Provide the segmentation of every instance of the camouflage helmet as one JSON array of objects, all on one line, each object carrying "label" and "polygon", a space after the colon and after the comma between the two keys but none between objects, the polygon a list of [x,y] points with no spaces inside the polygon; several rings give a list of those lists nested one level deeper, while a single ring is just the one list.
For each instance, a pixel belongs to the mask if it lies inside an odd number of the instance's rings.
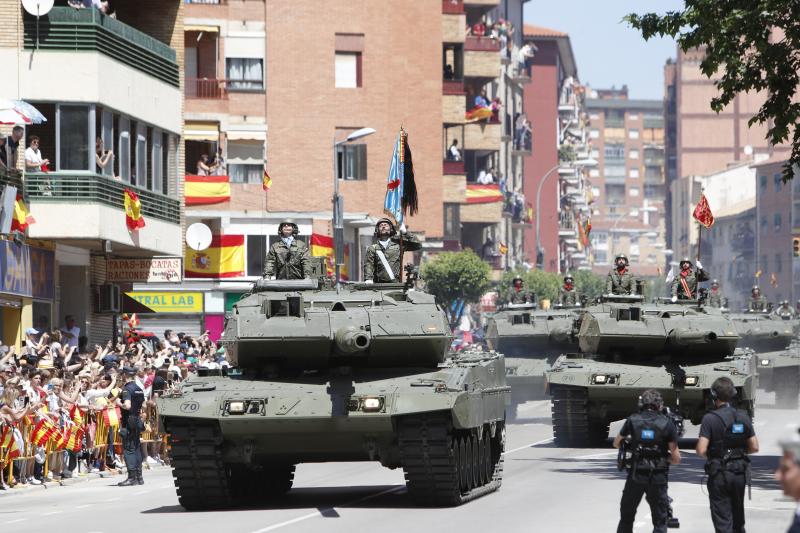
[{"label": "camouflage helmet", "polygon": [[567,274],[563,279],[565,283],[570,282],[574,282],[574,279],[572,275],[571,274]]},{"label": "camouflage helmet", "polygon": [[685,263],[687,263],[691,266],[693,266],[693,263],[690,257],[684,257],[680,260],[679,265],[680,266],[681,266]]},{"label": "camouflage helmet", "polygon": [[518,281],[521,283],[525,281],[519,276],[515,276],[512,280],[512,285],[516,283]]},{"label": "camouflage helmet", "polygon": [[751,293],[753,293],[757,291],[760,292],[760,287],[758,285],[754,285],[751,290]]},{"label": "camouflage helmet", "polygon": [[624,253],[618,253],[615,257],[614,262],[616,263],[619,259],[623,259],[626,265],[630,264],[629,263],[629,261],[627,257]]},{"label": "camouflage helmet", "polygon": [[282,237],[282,230],[284,226],[291,226],[292,230],[292,235],[296,237],[299,233],[299,229],[296,223],[290,219],[281,221],[278,225],[278,235]]},{"label": "camouflage helmet", "polygon": [[375,225],[374,231],[374,235],[376,238],[379,234],[378,229],[380,224],[385,223],[389,224],[390,228],[390,236],[394,236],[397,232],[394,223],[389,219],[384,217],[378,220]]}]

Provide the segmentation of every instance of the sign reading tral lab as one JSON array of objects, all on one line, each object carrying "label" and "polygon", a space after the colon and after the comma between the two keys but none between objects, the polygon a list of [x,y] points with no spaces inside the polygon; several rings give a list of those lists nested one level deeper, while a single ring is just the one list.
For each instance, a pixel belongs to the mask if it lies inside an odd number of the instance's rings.
[{"label": "sign reading tral lab", "polygon": [[107,260],[107,279],[108,283],[125,282],[139,282],[143,283],[164,282],[180,282],[182,278],[182,257],[157,257],[155,258],[116,258]]},{"label": "sign reading tral lab", "polygon": [[188,292],[134,291],[125,293],[125,294],[154,313],[183,313],[190,314],[203,312],[203,292]]}]

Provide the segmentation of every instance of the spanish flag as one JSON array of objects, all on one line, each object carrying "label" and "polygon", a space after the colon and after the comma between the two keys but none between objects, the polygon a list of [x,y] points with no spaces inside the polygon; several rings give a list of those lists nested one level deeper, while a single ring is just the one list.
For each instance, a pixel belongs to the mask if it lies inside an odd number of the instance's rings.
[{"label": "spanish flag", "polygon": [[21,453],[14,437],[14,431],[12,427],[8,425],[4,425],[0,434],[0,448],[5,448],[7,451],[5,455],[5,460],[8,461],[15,459],[21,455]]},{"label": "spanish flag", "polygon": [[115,406],[116,407],[110,407],[103,410],[103,419],[107,427],[119,427],[121,418],[121,413],[120,408]]},{"label": "spanish flag", "polygon": [[124,188],[124,204],[126,215],[126,224],[130,232],[137,231],[145,226],[145,221],[141,212],[141,203],[137,194],[132,189]]},{"label": "spanish flag", "polygon": [[[312,256],[319,257],[325,257],[326,269],[328,277],[333,277],[335,270],[335,263],[334,242],[332,237],[326,235],[316,234],[312,234],[310,244],[310,252]],[[345,245],[344,262],[340,270],[340,278],[343,280],[349,280],[349,245]]]},{"label": "spanish flag", "polygon": [[63,442],[63,448],[74,453],[79,453],[82,447],[83,431],[79,426],[71,425],[65,431]]},{"label": "spanish flag", "polygon": [[271,188],[272,184],[272,180],[267,171],[266,168],[264,169],[262,186],[264,191],[267,191]]},{"label": "spanish flag", "polygon": [[503,200],[503,194],[501,193],[497,184],[490,184],[486,185],[478,184],[467,184],[466,197],[466,203],[470,204],[499,202]]},{"label": "spanish flag", "polygon": [[244,235],[214,235],[210,245],[206,250],[200,251],[191,250],[187,246],[184,263],[185,275],[188,278],[228,278],[245,276],[245,239]]},{"label": "spanish flag", "polygon": [[195,205],[205,205],[225,202],[230,199],[231,191],[229,177],[222,175],[204,176],[190,175],[186,175],[184,185],[185,204],[188,206]]},{"label": "spanish flag", "polygon": [[15,202],[11,227],[11,231],[18,231],[23,232],[27,229],[29,225],[36,222],[33,216],[32,217],[23,199],[22,195],[18,193]]},{"label": "spanish flag", "polygon": [[486,120],[490,119],[493,115],[493,110],[489,107],[480,106],[476,106],[469,110],[465,114],[465,118],[467,122],[473,122],[481,120]]},{"label": "spanish flag", "polygon": [[757,278],[760,278],[762,274],[762,270],[758,269],[760,270],[756,271],[755,275],[753,275]]},{"label": "spanish flag", "polygon": [[84,418],[83,413],[76,403],[74,404],[70,410],[69,414],[72,421],[78,426],[82,426],[84,423]]},{"label": "spanish flag", "polygon": [[54,436],[57,430],[53,423],[48,418],[41,418],[34,428],[34,429],[31,435],[31,442],[37,446],[43,446],[50,438]]},{"label": "spanish flag", "polygon": [[498,247],[500,254],[504,255],[507,254],[508,250],[508,246],[504,243],[500,242]]}]

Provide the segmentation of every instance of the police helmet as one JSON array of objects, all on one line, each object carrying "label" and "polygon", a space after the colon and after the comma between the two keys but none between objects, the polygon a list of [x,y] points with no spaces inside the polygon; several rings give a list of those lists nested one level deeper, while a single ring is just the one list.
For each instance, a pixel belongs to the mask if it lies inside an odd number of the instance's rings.
[{"label": "police helmet", "polygon": [[690,258],[688,257],[683,257],[678,265],[682,267],[684,263],[688,263],[691,266],[693,266],[693,264]]},{"label": "police helmet", "polygon": [[626,265],[630,264],[629,263],[629,261],[627,257],[624,253],[621,253],[617,254],[614,260],[615,264],[619,259],[623,259]]},{"label": "police helmet", "polygon": [[282,230],[284,226],[291,226],[292,230],[292,235],[296,237],[299,233],[299,229],[296,223],[290,220],[285,220],[280,222],[278,226],[278,235],[282,237]]},{"label": "police helmet", "polygon": [[390,219],[386,218],[381,218],[376,222],[374,230],[374,236],[378,238],[379,234],[378,227],[379,229],[380,224],[385,223],[389,224],[390,228],[391,228],[390,232],[390,236],[394,236],[397,232],[395,228],[394,224]]}]

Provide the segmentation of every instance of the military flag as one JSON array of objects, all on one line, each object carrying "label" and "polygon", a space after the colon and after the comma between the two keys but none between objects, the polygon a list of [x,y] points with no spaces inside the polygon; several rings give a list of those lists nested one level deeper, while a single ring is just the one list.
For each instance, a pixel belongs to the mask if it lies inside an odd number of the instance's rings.
[{"label": "military flag", "polygon": [[142,209],[141,202],[137,194],[132,189],[124,188],[124,205],[126,216],[126,224],[129,231],[133,232],[145,227],[145,221],[141,213]]},{"label": "military flag", "polygon": [[701,197],[693,212],[693,218],[706,228],[710,228],[714,222],[714,218],[707,200],[704,194],[701,194]]},{"label": "military flag", "polygon": [[393,218],[398,225],[404,225],[404,218],[406,214],[412,216],[418,212],[418,201],[411,152],[408,142],[408,135],[402,127],[396,140],[387,178],[387,187],[384,205],[384,212]]}]

